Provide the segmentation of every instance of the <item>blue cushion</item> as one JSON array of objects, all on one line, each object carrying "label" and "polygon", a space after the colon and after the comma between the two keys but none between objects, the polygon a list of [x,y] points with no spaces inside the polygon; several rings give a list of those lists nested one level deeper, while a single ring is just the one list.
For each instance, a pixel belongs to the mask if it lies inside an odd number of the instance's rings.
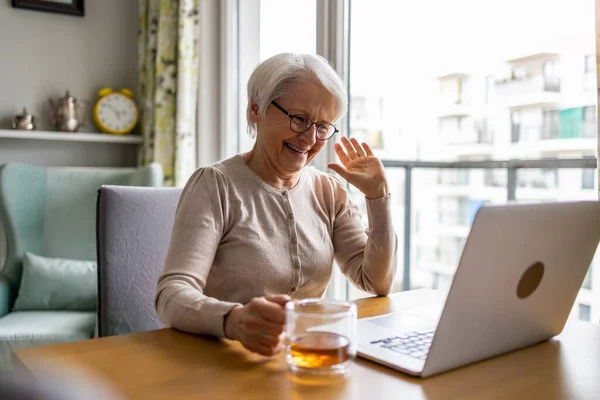
[{"label": "blue cushion", "polygon": [[22,311],[27,310],[68,310],[91,311],[95,310],[97,302],[97,279],[96,262],[43,257],[26,252],[24,257],[22,279],[18,295],[14,306],[14,310]]}]

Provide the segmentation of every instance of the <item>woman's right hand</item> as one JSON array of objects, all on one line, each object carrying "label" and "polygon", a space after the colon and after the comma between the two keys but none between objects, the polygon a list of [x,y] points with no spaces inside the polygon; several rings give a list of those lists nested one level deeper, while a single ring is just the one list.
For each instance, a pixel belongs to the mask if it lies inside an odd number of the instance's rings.
[{"label": "woman's right hand", "polygon": [[292,299],[286,295],[277,295],[254,298],[244,306],[239,306],[232,308],[227,317],[225,324],[225,333],[228,338],[240,341],[244,347],[253,352],[266,356],[272,356],[281,350],[281,338],[284,328],[286,315],[284,305]]}]

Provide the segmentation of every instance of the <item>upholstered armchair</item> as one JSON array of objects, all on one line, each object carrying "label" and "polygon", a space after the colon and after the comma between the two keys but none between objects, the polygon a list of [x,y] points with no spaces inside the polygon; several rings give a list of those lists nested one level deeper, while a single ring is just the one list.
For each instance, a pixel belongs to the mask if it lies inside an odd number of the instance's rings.
[{"label": "upholstered armchair", "polygon": [[75,168],[47,167],[16,163],[8,163],[0,167],[0,220],[4,228],[6,253],[4,265],[0,268],[0,371],[12,370],[12,351],[18,348],[93,338],[96,325],[97,278],[96,263],[96,201],[98,191],[102,185],[135,186],[163,186],[163,174],[161,166],[155,163],[139,168]]}]

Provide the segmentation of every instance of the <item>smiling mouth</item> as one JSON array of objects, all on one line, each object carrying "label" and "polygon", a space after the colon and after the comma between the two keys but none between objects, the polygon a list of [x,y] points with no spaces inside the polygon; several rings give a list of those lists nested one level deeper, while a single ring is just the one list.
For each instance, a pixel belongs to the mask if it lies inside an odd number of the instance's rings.
[{"label": "smiling mouth", "polygon": [[304,150],[304,151],[290,144],[291,143],[284,142],[284,145],[288,148],[300,154],[307,154],[308,152],[308,150]]}]

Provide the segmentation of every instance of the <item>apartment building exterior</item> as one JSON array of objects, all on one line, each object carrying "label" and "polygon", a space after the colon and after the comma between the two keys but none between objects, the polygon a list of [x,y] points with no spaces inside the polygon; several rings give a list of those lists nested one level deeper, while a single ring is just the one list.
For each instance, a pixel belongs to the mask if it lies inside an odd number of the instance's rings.
[{"label": "apartment building exterior", "polygon": [[[429,113],[423,120],[429,134],[407,135],[399,117],[394,112],[396,99],[354,91],[351,103],[351,135],[371,143],[382,159],[454,161],[569,158],[596,156],[596,105],[597,101],[595,55],[581,50],[578,54],[553,51],[534,52],[503,61],[488,69],[455,71],[431,78],[437,84],[437,94]],[[415,171],[412,181],[411,287],[433,287],[445,290],[450,284],[476,212],[482,204],[507,204],[507,169],[441,169]],[[597,199],[596,171],[583,169],[520,170],[517,177],[516,202],[528,202]],[[600,292],[600,266],[595,275],[592,268],[585,281],[574,310],[584,320],[600,318],[600,296],[592,294]],[[392,207],[396,229],[402,242],[404,219],[404,171],[390,168],[388,173],[395,198]]]}]

